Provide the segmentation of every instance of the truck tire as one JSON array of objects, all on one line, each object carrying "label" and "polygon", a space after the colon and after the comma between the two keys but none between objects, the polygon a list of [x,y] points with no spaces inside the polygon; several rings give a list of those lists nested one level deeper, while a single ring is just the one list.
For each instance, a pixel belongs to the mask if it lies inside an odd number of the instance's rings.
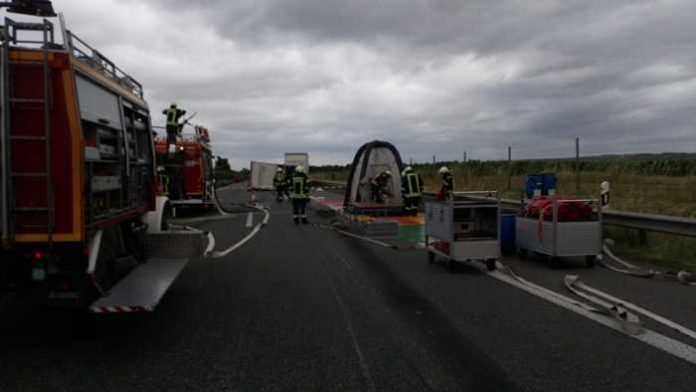
[{"label": "truck tire", "polygon": [[428,251],[427,260],[428,258],[428,263],[430,264],[434,263],[436,256],[436,254],[434,252],[430,251]]}]

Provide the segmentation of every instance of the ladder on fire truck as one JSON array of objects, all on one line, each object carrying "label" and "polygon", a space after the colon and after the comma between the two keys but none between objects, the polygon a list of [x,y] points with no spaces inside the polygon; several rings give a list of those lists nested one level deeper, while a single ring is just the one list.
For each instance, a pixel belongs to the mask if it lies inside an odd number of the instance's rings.
[{"label": "ladder on fire truck", "polygon": [[[24,23],[5,18],[5,23],[0,29],[2,44],[0,58],[0,210],[1,233],[3,246],[14,239],[16,229],[24,229],[47,234],[49,246],[52,246],[55,221],[55,209],[52,164],[51,95],[51,73],[49,61],[49,49],[55,45],[53,24],[44,19],[42,23]],[[12,164],[12,147],[15,142],[38,143],[43,146],[43,170],[33,172],[18,170]],[[18,65],[36,67],[42,78],[42,88],[39,95],[30,97],[15,96],[15,83],[12,78],[13,68]],[[45,191],[45,205],[18,206],[14,191],[16,181],[22,179],[34,179],[44,184],[43,188],[36,191]],[[19,110],[40,111],[43,119],[43,129],[13,130],[12,109]],[[42,53],[42,60],[10,59],[10,44],[20,44],[39,45]],[[15,217],[23,213],[37,214],[45,216],[45,221],[34,222],[30,225],[15,226]],[[21,39],[17,34],[22,31],[41,35],[41,40]]]}]

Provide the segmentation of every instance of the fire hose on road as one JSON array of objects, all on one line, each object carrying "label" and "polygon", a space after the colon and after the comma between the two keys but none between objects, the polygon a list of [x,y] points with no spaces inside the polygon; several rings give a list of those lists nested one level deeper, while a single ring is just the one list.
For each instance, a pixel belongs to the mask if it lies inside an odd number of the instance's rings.
[{"label": "fire hose on road", "polygon": [[675,272],[663,271],[659,271],[652,269],[646,269],[623,260],[614,254],[610,248],[610,246],[614,244],[613,240],[607,239],[603,246],[603,253],[616,263],[622,266],[620,267],[615,266],[603,260],[600,261],[601,265],[613,271],[633,276],[648,278],[660,278],[670,280],[675,280],[682,284],[690,286],[696,286],[696,274],[682,270]]}]

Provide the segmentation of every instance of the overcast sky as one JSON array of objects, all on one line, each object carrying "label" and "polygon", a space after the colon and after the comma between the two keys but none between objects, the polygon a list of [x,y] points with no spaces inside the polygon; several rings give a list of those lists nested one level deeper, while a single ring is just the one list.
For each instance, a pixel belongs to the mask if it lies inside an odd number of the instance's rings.
[{"label": "overcast sky", "polygon": [[160,112],[172,99],[197,116],[194,121],[209,126],[217,154],[229,157],[234,167],[247,167],[249,159],[279,161],[285,151],[308,151],[313,164],[347,163],[361,144],[374,139],[390,140],[401,152],[404,160],[461,159],[463,150],[473,159],[501,159],[511,144],[515,158],[570,156],[574,153],[574,137],[580,137],[584,154],[679,151],[696,151],[696,1],[600,1],[328,0],[53,0],[56,10],[64,12],[68,27],[143,83],[157,125],[165,122]]}]

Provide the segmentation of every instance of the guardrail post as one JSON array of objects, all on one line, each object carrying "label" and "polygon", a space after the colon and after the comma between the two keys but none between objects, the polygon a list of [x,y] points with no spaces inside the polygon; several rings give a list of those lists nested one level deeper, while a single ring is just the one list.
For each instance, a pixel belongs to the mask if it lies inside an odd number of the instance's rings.
[{"label": "guardrail post", "polygon": [[646,246],[648,245],[647,240],[647,234],[645,230],[641,229],[640,228],[638,232],[639,234],[639,244],[642,246]]}]

